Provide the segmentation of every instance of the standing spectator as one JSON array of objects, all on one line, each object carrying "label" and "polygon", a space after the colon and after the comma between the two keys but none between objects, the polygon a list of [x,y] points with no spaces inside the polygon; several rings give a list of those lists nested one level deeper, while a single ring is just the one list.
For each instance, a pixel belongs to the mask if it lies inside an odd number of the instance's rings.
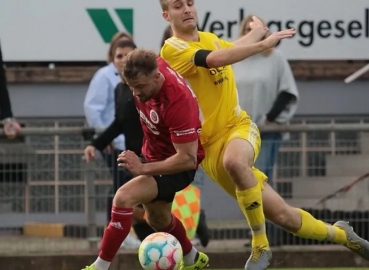
[{"label": "standing spectator", "polygon": [[19,124],[13,117],[9,95],[4,67],[3,59],[2,55],[1,46],[0,47],[0,119],[2,122],[4,126],[4,131],[5,135],[9,138],[13,138],[14,137],[20,132],[21,128]]},{"label": "standing spectator", "polygon": [[[118,73],[118,70],[121,65],[125,55],[132,50],[132,46],[136,47],[131,37],[125,33],[118,33],[113,36],[108,52],[108,64],[104,67],[100,68],[94,75],[89,85],[84,102],[84,109],[87,122],[90,127],[99,128],[106,128],[113,122],[114,118],[115,110],[114,91],[121,79]],[[124,170],[118,170],[117,162],[117,158],[120,153],[126,149],[124,135],[122,134],[115,138],[113,144],[107,147],[102,153],[107,164],[112,173],[114,186],[112,190],[114,191],[118,189],[120,179],[126,179],[125,172]],[[123,245],[128,248],[128,247],[137,248],[137,242],[133,236],[129,235],[126,241]],[[118,46],[116,45],[121,42],[125,42],[126,46]],[[108,219],[110,221],[110,215]]]},{"label": "standing spectator", "polygon": [[[277,48],[272,48],[263,52],[247,58],[233,66],[237,80],[237,84],[240,104],[241,108],[247,111],[258,126],[287,124],[293,116],[296,110],[299,96],[294,78],[288,62],[282,53]],[[258,157],[254,165],[268,176],[268,184],[275,188],[273,177],[273,170],[284,133],[277,132],[267,133],[261,131],[261,149]],[[251,30],[250,23],[253,21],[252,16],[248,16],[243,21],[241,25],[240,37],[248,34]],[[268,233],[271,243],[275,245],[276,233]],[[271,34],[267,33],[265,38]],[[273,238],[270,234],[274,234]]]},{"label": "standing spectator", "polygon": [[[128,34],[124,33],[118,33],[113,36],[108,52],[108,64],[104,67],[100,68],[94,75],[87,91],[84,103],[84,109],[87,122],[89,126],[97,128],[105,128],[110,125],[114,118],[114,89],[120,81],[120,77],[117,71],[117,69],[121,63],[122,57],[114,57],[115,52],[112,50],[120,40],[132,40]],[[120,152],[125,149],[124,135],[121,135],[114,140],[114,148]],[[106,157],[109,158],[108,164],[111,169],[112,166],[111,161],[116,159],[115,156],[110,154]]]},{"label": "standing spectator", "polygon": [[[101,152],[117,137],[122,134],[124,134],[125,138],[126,149],[133,151],[138,155],[141,153],[142,139],[143,139],[142,130],[139,120],[137,110],[134,104],[133,96],[131,91],[126,84],[120,81],[114,89],[114,100],[115,104],[114,115],[115,113],[114,120],[107,129],[91,142],[84,151],[86,160],[87,162],[95,158],[96,149]],[[111,218],[111,214],[112,200],[114,195],[119,188],[133,177],[131,173],[124,169],[117,169],[124,172],[114,179],[113,188],[109,194],[107,204],[107,222],[109,222]],[[128,53],[136,48],[136,46],[133,41],[124,39],[119,41],[112,47],[113,59],[120,59],[121,62]],[[140,242],[132,236],[129,236],[123,243],[122,248],[138,248]],[[137,235],[140,236],[141,231],[147,229],[147,227],[134,224],[133,226]],[[140,216],[139,209],[136,209],[134,216]],[[150,227],[149,234],[153,232],[153,231]],[[120,63],[115,64],[119,67]]]}]

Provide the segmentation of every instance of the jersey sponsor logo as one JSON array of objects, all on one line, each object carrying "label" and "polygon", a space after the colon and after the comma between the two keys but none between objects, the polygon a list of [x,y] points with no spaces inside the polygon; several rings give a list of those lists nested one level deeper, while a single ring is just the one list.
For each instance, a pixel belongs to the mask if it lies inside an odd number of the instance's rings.
[{"label": "jersey sponsor logo", "polygon": [[152,133],[156,135],[160,135],[160,133],[157,129],[155,125],[149,121],[149,120],[144,113],[140,110],[138,110],[139,112],[140,117],[147,127]]},{"label": "jersey sponsor logo", "polygon": [[221,84],[225,81],[228,80],[227,74],[227,70],[228,70],[227,66],[225,66],[223,67],[213,68],[209,69],[209,71],[210,75],[215,76],[217,76],[215,80],[213,82],[216,86]]},{"label": "jersey sponsor logo", "polygon": [[155,124],[158,124],[159,120],[159,117],[156,111],[155,110],[151,110],[150,113],[150,117],[151,121]]},{"label": "jersey sponsor logo", "polygon": [[190,135],[196,133],[196,129],[195,128],[191,128],[189,129],[177,131],[174,131],[174,132],[178,137],[183,136]]}]

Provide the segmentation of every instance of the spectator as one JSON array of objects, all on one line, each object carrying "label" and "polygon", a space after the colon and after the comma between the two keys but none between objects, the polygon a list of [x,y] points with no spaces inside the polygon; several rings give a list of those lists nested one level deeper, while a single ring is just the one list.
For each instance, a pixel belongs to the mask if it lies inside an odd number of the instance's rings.
[{"label": "spectator", "polygon": [[[87,91],[84,103],[84,109],[87,122],[90,127],[99,128],[106,128],[113,122],[115,110],[114,93],[115,88],[121,80],[118,71],[119,68],[122,63],[124,56],[136,46],[129,35],[125,33],[118,33],[113,36],[108,52],[108,64],[104,67],[100,68],[94,75]],[[115,138],[113,144],[106,147],[105,150],[101,152],[108,166],[112,173],[114,186],[113,191],[117,190],[120,186],[119,184],[122,179],[126,179],[127,177],[124,170],[118,170],[117,161],[117,156],[126,148],[124,135],[122,134]],[[137,245],[137,241],[129,235],[123,244],[126,248],[132,246],[134,249]],[[108,219],[110,221],[110,213]]]},{"label": "spectator", "polygon": [[[287,124],[293,116],[296,110],[299,96],[294,78],[288,62],[282,52],[275,48],[271,48],[259,54],[249,57],[233,66],[237,80],[237,84],[240,104],[241,108],[247,110],[255,123],[260,127],[267,125],[276,125]],[[268,183],[275,188],[273,178],[273,170],[283,136],[280,132],[275,132],[269,133],[261,132],[261,150],[255,164],[255,166],[265,173],[268,178]],[[253,20],[251,15],[243,20],[240,30],[240,37],[246,35],[251,31],[250,24]],[[270,237],[272,243],[275,238]],[[271,33],[267,33],[266,37]]]},{"label": "spectator", "polygon": [[[114,120],[114,90],[116,86],[120,81],[120,78],[118,74],[117,69],[121,63],[122,55],[116,58],[114,56],[113,48],[115,47],[116,43],[122,40],[130,41],[130,36],[126,33],[118,33],[113,36],[108,52],[108,65],[99,69],[94,75],[87,91],[84,103],[84,109],[87,122],[89,126],[97,128],[105,128]],[[121,151],[125,149],[124,136],[122,135],[115,139],[114,144],[115,149],[121,152]],[[108,164],[110,168],[112,167],[111,163],[115,156],[108,155],[109,159]]]},{"label": "spectator", "polygon": [[[114,54],[113,49],[119,40],[124,40],[133,42],[130,36],[127,33],[121,32],[113,36],[108,52],[108,58],[107,56],[108,64],[104,67],[100,68],[94,75],[87,91],[84,103],[84,109],[87,122],[88,125],[95,128],[105,128],[114,120],[114,90],[116,86],[120,81],[120,76],[118,75],[117,68],[121,62],[121,58],[114,58]],[[118,154],[125,149],[125,143],[124,136],[122,134],[114,140],[114,146],[115,150],[113,152],[110,144],[103,153],[103,156],[106,161],[108,166],[112,172],[114,180],[118,177],[117,172],[116,159]]]},{"label": "spectator", "polygon": [[111,41],[111,45],[109,48],[107,58],[107,64],[109,64],[113,62],[114,60],[114,55],[115,53],[113,47],[113,43],[114,43],[121,40],[128,40],[134,42],[134,41],[131,35],[125,32],[118,32],[112,37]]},{"label": "spectator", "polygon": [[3,59],[2,55],[1,46],[0,47],[0,119],[4,126],[4,131],[5,135],[9,138],[13,138],[19,133],[21,129],[20,125],[13,117],[9,95],[4,67]]},{"label": "spectator", "polygon": [[[125,137],[126,149],[133,151],[140,156],[143,137],[142,129],[136,107],[135,106],[132,93],[128,86],[121,80],[115,88],[114,92],[115,108],[115,116],[114,120],[105,131],[92,141],[90,145],[86,147],[84,152],[87,161],[94,159],[96,150],[102,151],[117,137],[123,133]],[[142,239],[154,232],[152,228],[147,225],[146,221],[142,219],[144,210],[142,208],[136,207],[134,210],[134,219],[133,228],[139,238]],[[113,190],[109,194],[107,206],[107,221],[109,222],[111,218],[112,199],[118,188],[128,181],[133,178],[132,174],[128,171],[124,169],[117,169],[124,171],[123,177],[115,179]],[[121,40],[112,48],[112,52],[114,52],[113,59],[122,51],[126,52],[122,56],[122,60],[128,52],[136,48],[136,46],[132,41],[126,40]],[[126,239],[123,243],[123,247],[130,248],[137,248],[140,243],[131,236]]]}]

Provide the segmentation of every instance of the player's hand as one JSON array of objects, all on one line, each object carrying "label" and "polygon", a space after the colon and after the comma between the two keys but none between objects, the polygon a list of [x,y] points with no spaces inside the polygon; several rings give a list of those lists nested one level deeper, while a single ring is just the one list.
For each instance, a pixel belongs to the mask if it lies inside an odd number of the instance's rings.
[{"label": "player's hand", "polygon": [[21,131],[21,127],[19,123],[15,121],[7,121],[9,122],[5,122],[4,127],[4,132],[7,137],[7,138],[11,139],[16,137],[20,132]]},{"label": "player's hand", "polygon": [[86,162],[90,162],[90,161],[95,159],[96,155],[96,148],[94,146],[90,145],[86,147],[84,151],[84,155]]},{"label": "player's hand", "polygon": [[257,28],[264,28],[264,24],[262,22],[258,17],[254,16],[252,16],[253,21],[251,23],[250,21],[250,26],[251,30],[253,30]]},{"label": "player's hand", "polygon": [[134,175],[142,175],[143,169],[143,164],[138,156],[133,152],[129,150],[125,151],[123,151],[118,157],[117,162],[118,160],[118,166],[121,167],[122,167],[128,170]]},{"label": "player's hand", "polygon": [[250,24],[251,32],[255,33],[256,37],[257,35],[257,40],[260,40],[265,37],[269,30],[268,28],[264,26],[263,22],[258,18],[255,16],[252,17],[253,20]]},{"label": "player's hand", "polygon": [[296,32],[296,30],[294,29],[287,29],[289,30],[285,30],[277,32],[272,33],[269,37],[262,41],[266,47],[266,49],[272,48],[276,46],[279,41],[286,38],[290,38],[294,36]]}]

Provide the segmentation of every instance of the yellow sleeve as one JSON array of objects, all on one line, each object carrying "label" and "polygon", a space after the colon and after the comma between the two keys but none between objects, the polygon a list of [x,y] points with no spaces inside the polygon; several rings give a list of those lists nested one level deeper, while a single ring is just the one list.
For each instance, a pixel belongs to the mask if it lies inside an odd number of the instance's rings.
[{"label": "yellow sleeve", "polygon": [[170,66],[182,76],[184,77],[192,75],[197,72],[197,68],[194,63],[194,59],[195,53],[199,50],[196,48],[192,48],[187,42],[173,38],[172,38],[167,40],[161,50],[160,55]]},{"label": "yellow sleeve", "polygon": [[219,43],[221,47],[221,48],[226,49],[224,48],[229,48],[234,47],[234,44],[230,42],[226,41],[222,39],[219,39]]}]

